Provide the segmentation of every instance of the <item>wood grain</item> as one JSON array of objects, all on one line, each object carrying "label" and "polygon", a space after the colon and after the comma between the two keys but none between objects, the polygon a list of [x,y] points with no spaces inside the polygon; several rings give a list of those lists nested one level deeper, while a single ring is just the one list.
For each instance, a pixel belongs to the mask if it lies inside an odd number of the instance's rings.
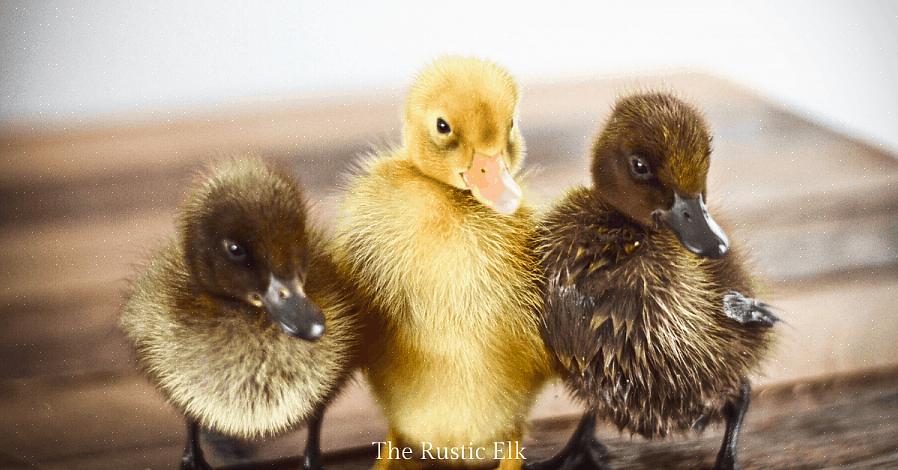
[{"label": "wood grain", "polygon": [[[745,469],[893,468],[898,466],[898,368],[892,367],[833,377],[781,384],[756,390],[740,441],[740,461]],[[722,426],[712,428],[700,435],[687,435],[660,441],[651,441],[619,435],[615,430],[600,425],[596,433],[610,451],[609,465],[618,470],[661,468],[675,470],[711,469],[722,438]],[[538,460],[549,456],[562,447],[577,421],[577,415],[538,421],[525,444],[527,458]],[[331,455],[325,463],[329,468],[350,469],[368,469],[376,456],[369,446]],[[250,468],[282,469],[297,468],[298,459],[284,459],[234,467],[229,470],[246,470]]]}]

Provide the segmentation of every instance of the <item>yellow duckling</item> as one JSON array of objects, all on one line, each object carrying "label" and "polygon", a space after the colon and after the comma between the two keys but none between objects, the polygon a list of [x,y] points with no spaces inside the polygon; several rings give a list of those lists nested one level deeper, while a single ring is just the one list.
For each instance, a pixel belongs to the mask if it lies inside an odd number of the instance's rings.
[{"label": "yellow duckling", "polygon": [[217,166],[192,189],[179,214],[179,236],[154,254],[121,313],[121,325],[134,345],[139,363],[153,383],[188,419],[188,442],[181,469],[209,468],[198,443],[198,426],[230,436],[253,438],[277,434],[309,421],[305,468],[319,468],[318,436],[323,409],[352,371],[357,331],[345,289],[347,283],[338,278],[322,237],[307,226],[302,192],[290,176],[266,166],[258,159],[228,161]]},{"label": "yellow duckling", "polygon": [[[520,206],[521,192],[513,177],[523,162],[523,141],[514,120],[519,92],[511,76],[496,64],[472,58],[446,57],[436,61],[420,73],[411,88],[404,111],[403,146],[376,154],[350,183],[337,224],[338,264],[350,274],[368,300],[370,355],[367,376],[389,422],[390,432],[375,468],[418,468],[427,464],[488,465],[510,470],[522,467],[518,452],[527,414],[551,369],[534,314],[541,304],[538,261],[534,253],[535,223],[531,209]],[[387,458],[390,450],[411,447],[419,459]]]}]

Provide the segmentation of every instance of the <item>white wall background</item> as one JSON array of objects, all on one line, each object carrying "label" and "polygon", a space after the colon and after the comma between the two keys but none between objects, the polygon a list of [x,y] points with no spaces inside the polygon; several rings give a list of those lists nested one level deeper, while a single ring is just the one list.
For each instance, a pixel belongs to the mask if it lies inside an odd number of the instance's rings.
[{"label": "white wall background", "polygon": [[572,2],[495,3],[484,0],[445,0],[437,2],[329,2],[115,1],[0,1],[0,124],[64,125],[67,121],[108,119],[121,112],[138,113],[169,108],[202,107],[285,95],[333,93],[401,87],[413,72],[437,54],[466,53],[489,57],[507,66],[523,81],[613,75],[678,68],[699,68],[740,82],[817,120],[898,152],[898,1],[854,1],[726,2],[722,1]]}]

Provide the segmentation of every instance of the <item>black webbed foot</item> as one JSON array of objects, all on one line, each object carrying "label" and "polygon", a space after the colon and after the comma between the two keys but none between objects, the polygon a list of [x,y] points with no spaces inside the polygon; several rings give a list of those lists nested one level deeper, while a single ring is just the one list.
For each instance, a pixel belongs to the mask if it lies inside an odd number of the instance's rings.
[{"label": "black webbed foot", "polygon": [[773,312],[775,307],[755,299],[746,297],[740,293],[734,291],[724,295],[723,302],[723,311],[726,316],[743,324],[759,324],[764,326],[771,327],[781,320]]},{"label": "black webbed foot", "polygon": [[321,461],[320,456],[316,455],[312,455],[306,454],[303,458],[303,470],[324,470]]},{"label": "black webbed foot", "polygon": [[193,421],[188,418],[187,425],[187,441],[186,446],[181,458],[180,470],[214,470],[206,461],[200,446],[198,425]]},{"label": "black webbed foot", "polygon": [[525,470],[609,470],[610,468],[607,463],[608,449],[595,438],[595,426],[596,418],[594,412],[588,412],[583,417],[565,447],[551,458],[539,462],[527,463],[523,466]]},{"label": "black webbed foot", "polygon": [[741,466],[737,462],[733,461],[727,461],[725,462],[721,462],[716,464],[713,468],[713,470],[741,470]]},{"label": "black webbed foot", "polygon": [[206,462],[202,452],[197,448],[192,449],[188,446],[181,458],[180,470],[213,470],[212,466]]},{"label": "black webbed foot", "polygon": [[189,457],[186,453],[182,458],[180,468],[180,470],[213,470],[213,467],[210,466],[201,455],[198,457]]}]

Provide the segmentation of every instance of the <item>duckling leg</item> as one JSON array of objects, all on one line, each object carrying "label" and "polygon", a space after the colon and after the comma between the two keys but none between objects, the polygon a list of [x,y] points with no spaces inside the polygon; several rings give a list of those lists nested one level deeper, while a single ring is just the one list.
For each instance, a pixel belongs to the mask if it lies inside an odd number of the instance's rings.
[{"label": "duckling leg", "polygon": [[180,470],[212,470],[212,468],[204,459],[200,444],[198,426],[196,422],[188,418],[187,421],[187,441],[184,453],[182,454]]},{"label": "duckling leg", "polygon": [[304,452],[303,465],[303,470],[322,470],[320,450],[320,434],[324,413],[324,406],[316,410],[308,422],[307,437],[306,447]]},{"label": "duckling leg", "polygon": [[723,411],[726,421],[726,429],[722,446],[717,456],[714,470],[737,470],[740,468],[737,461],[737,444],[744,417],[750,402],[751,387],[747,380],[741,386],[739,396],[725,405]]},{"label": "duckling leg", "polygon": [[565,447],[554,456],[546,460],[539,462],[529,463],[524,466],[524,470],[605,470],[609,468],[606,463],[608,452],[606,447],[595,438],[596,416],[595,412],[591,410],[583,415],[580,422]]},{"label": "duckling leg", "polygon": [[506,458],[501,460],[501,462],[496,470],[522,470],[524,467],[524,461],[518,458]]}]

